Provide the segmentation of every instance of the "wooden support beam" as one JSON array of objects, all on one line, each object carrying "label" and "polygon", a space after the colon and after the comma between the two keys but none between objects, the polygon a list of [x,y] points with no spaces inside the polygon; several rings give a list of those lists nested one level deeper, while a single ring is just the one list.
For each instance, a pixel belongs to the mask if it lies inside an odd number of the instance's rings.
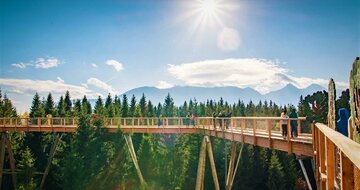
[{"label": "wooden support beam", "polygon": [[308,176],[302,160],[303,159],[298,159],[300,165],[306,181],[307,183],[308,189],[311,190],[312,190],[312,187]]},{"label": "wooden support beam", "polygon": [[205,136],[205,137],[207,144],[207,149],[210,163],[212,174],[213,179],[214,183],[215,190],[219,190],[220,189],[217,175],[215,164],[214,160],[213,155],[212,149],[211,142],[208,136]]},{"label": "wooden support beam", "polygon": [[202,190],[204,185],[203,185],[205,169],[206,150],[206,140],[204,136],[201,146],[201,148],[199,158],[198,168],[197,170],[197,174],[196,185],[195,190]]},{"label": "wooden support beam", "polygon": [[327,176],[326,189],[334,189],[335,175],[335,169],[334,165],[336,164],[335,159],[334,145],[330,139],[326,138],[325,146],[326,144],[326,174]]},{"label": "wooden support beam", "polygon": [[236,151],[236,142],[232,142],[232,147],[230,159],[229,164],[227,176],[226,183],[226,189],[229,190],[231,188],[230,185],[231,181],[233,177],[234,169],[235,165],[234,161],[235,163]]},{"label": "wooden support beam", "polygon": [[237,162],[235,167],[233,176],[232,177],[231,181],[229,185],[229,189],[232,189],[232,187],[236,174],[239,163],[241,158],[244,145],[244,144],[243,142],[238,156]]},{"label": "wooden support beam", "polygon": [[355,189],[354,184],[354,166],[353,164],[345,154],[341,152],[340,161],[341,182],[341,185],[342,189]]},{"label": "wooden support beam", "polygon": [[55,139],[50,151],[50,156],[47,163],[42,180],[40,185],[40,189],[43,189],[44,184],[47,176],[49,172],[51,164],[57,148],[59,142],[62,136],[62,133],[61,135],[57,134],[55,135]]},{"label": "wooden support beam", "polygon": [[10,162],[10,166],[12,174],[12,178],[14,189],[16,190],[17,185],[15,184],[17,184],[15,168],[15,160],[13,155],[12,146],[10,141],[8,137],[8,136],[7,134],[5,139],[4,139],[6,143],[8,152],[8,157]]},{"label": "wooden support beam", "polygon": [[140,169],[138,163],[135,151],[133,145],[132,140],[130,134],[124,134],[124,135],[126,142],[127,145],[131,156],[137,172],[137,174],[140,180],[141,185],[145,185],[146,184],[143,177]]}]

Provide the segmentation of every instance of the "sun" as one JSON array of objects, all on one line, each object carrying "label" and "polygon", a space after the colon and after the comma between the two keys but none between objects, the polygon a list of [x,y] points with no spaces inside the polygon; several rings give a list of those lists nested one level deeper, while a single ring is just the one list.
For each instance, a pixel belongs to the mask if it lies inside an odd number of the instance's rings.
[{"label": "sun", "polygon": [[217,14],[219,7],[219,2],[214,0],[203,0],[199,2],[200,8],[201,13],[208,16]]}]

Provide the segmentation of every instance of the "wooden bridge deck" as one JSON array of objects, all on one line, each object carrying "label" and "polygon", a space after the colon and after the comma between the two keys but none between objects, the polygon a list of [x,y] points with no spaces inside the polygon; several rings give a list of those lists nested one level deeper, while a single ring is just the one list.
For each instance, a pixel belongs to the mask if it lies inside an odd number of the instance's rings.
[{"label": "wooden bridge deck", "polygon": [[[280,118],[274,117],[235,117],[233,118],[197,118],[195,126],[191,125],[189,118],[110,118],[106,120],[107,126],[103,128],[109,132],[116,132],[120,130],[124,133],[143,133],[166,134],[201,134],[226,139],[231,141],[242,142],[258,146],[285,151],[298,155],[313,157],[312,134],[301,132],[305,118],[301,118],[297,119],[299,124],[298,129],[298,137],[294,139],[290,138],[290,120],[288,120],[288,136],[285,138],[281,136],[280,123]],[[0,132],[64,132],[71,133],[76,132],[77,126],[77,118],[0,118]]]}]

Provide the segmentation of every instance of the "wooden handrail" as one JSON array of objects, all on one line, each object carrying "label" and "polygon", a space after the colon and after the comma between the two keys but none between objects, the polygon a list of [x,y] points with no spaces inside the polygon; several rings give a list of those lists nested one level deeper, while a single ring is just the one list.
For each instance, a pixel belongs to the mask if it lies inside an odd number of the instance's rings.
[{"label": "wooden handrail", "polygon": [[357,168],[360,168],[360,144],[357,143],[346,137],[340,133],[336,131],[321,123],[316,123],[315,125],[317,129],[318,129],[323,133],[325,137],[329,139],[341,150]]}]

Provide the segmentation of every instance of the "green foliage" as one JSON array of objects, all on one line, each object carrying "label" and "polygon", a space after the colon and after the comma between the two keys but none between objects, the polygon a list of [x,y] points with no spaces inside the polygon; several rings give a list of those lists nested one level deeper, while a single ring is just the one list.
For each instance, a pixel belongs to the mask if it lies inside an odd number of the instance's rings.
[{"label": "green foliage", "polygon": [[285,190],[284,181],[285,183],[284,178],[285,174],[283,170],[283,168],[279,160],[275,151],[272,154],[269,165],[268,174],[269,172],[268,177],[267,186],[269,190]]},{"label": "green foliage", "polygon": [[31,108],[30,109],[30,117],[43,117],[45,116],[45,112],[43,104],[40,100],[40,98],[38,94],[39,93],[36,93],[33,99]]},{"label": "green foliage", "polygon": [[128,104],[128,100],[126,94],[123,95],[122,106],[122,112],[121,110],[122,114],[122,117],[126,117],[130,116],[128,114],[128,108],[129,110]]}]

